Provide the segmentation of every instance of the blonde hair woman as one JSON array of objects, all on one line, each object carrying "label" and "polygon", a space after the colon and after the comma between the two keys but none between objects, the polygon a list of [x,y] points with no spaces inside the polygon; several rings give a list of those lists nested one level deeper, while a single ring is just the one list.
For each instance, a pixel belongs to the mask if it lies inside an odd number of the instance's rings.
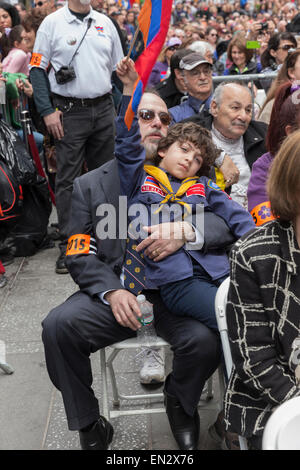
[{"label": "blonde hair woman", "polygon": [[250,449],[261,449],[261,441],[265,426],[274,408],[287,400],[300,395],[299,380],[299,351],[297,347],[300,336],[300,277],[299,273],[300,257],[300,130],[296,130],[285,139],[273,162],[267,186],[274,220],[252,231],[237,243],[232,250],[230,256],[231,269],[227,308],[228,331],[231,347],[234,368],[230,378],[225,396],[225,417],[226,429],[248,438]]}]

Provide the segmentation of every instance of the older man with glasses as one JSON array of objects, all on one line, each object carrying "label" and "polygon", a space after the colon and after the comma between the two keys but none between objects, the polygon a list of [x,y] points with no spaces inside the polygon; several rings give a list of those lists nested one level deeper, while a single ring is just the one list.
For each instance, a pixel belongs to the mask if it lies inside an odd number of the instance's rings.
[{"label": "older man with glasses", "polygon": [[191,52],[191,53],[182,58],[179,64],[179,68],[188,94],[188,99],[181,104],[169,109],[169,111],[172,117],[172,123],[174,124],[201,112],[209,109],[211,98],[213,92],[212,69],[212,63],[199,53],[195,52]]}]

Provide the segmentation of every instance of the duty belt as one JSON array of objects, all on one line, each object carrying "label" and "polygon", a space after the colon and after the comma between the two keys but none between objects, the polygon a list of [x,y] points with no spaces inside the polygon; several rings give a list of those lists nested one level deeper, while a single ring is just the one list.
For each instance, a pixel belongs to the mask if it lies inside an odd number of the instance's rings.
[{"label": "duty belt", "polygon": [[86,107],[92,106],[97,104],[111,96],[110,92],[105,94],[105,95],[94,98],[82,98],[70,97],[66,97],[53,93],[52,95],[54,99],[55,99],[59,102],[63,103],[65,105],[77,106]]}]

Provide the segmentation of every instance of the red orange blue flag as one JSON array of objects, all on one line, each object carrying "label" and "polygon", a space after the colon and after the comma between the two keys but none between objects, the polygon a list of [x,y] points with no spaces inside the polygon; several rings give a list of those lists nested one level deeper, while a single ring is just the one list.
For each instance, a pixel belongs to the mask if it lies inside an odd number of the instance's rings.
[{"label": "red orange blue flag", "polygon": [[161,50],[164,45],[169,26],[173,0],[145,0],[144,4],[138,17],[138,22],[139,28],[143,36],[144,50],[135,62],[135,67],[139,77],[135,84],[133,94],[125,115],[125,122],[128,129],[131,128],[132,122],[153,67]]}]

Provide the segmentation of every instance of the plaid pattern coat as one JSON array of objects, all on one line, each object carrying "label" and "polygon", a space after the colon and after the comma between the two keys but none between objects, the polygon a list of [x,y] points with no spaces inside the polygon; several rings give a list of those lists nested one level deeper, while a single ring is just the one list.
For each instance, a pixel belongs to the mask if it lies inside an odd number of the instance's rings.
[{"label": "plaid pattern coat", "polygon": [[273,408],[285,401],[300,394],[295,373],[297,366],[300,362],[300,348],[296,338],[300,337],[300,252],[292,225],[275,220],[247,234],[238,241],[231,252],[231,276],[227,308],[227,323],[234,367],[228,385],[225,396],[225,419],[226,429],[244,436],[261,435]]}]

